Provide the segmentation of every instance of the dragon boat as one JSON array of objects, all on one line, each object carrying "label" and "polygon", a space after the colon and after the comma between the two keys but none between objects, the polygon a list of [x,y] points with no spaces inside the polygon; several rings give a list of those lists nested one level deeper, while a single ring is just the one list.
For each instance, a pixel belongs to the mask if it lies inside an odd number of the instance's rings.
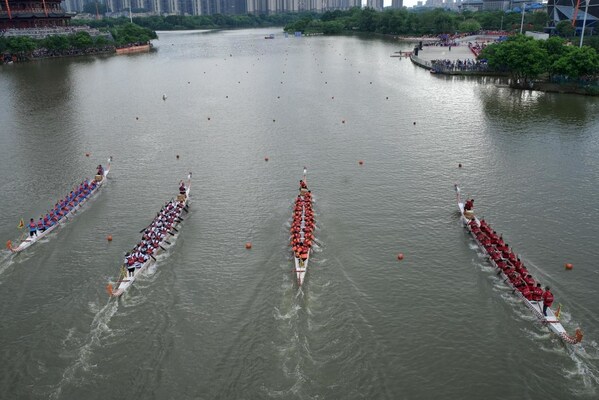
[{"label": "dragon boat", "polygon": [[314,213],[312,209],[312,195],[310,190],[308,190],[306,177],[307,171],[304,167],[303,178],[300,182],[299,193],[295,199],[292,224],[290,232],[291,236],[290,244],[292,248],[294,263],[294,271],[298,286],[302,286],[306,275],[314,237],[313,233],[315,228],[314,217]]},{"label": "dragon boat", "polygon": [[532,300],[524,295],[520,287],[516,287],[511,277],[505,271],[517,271],[517,266],[521,263],[510,250],[510,257],[504,257],[505,253],[499,250],[486,235],[483,226],[488,226],[484,220],[479,220],[471,207],[466,207],[461,198],[459,186],[456,183],[455,188],[458,208],[461,215],[460,219],[464,226],[469,232],[480,249],[488,259],[489,263],[496,269],[503,280],[512,290],[513,294],[517,296],[540,322],[547,327],[565,343],[570,344],[576,344],[582,342],[583,334],[580,328],[576,328],[574,336],[569,335],[559,319],[560,309],[554,311],[551,307],[547,307],[545,316],[543,310],[543,300]]},{"label": "dragon boat", "polygon": [[[105,183],[111,166],[112,157],[109,157],[107,166],[101,174],[97,174],[91,182],[83,181],[87,186],[84,193],[69,200],[69,194],[64,199],[64,207],[55,207],[53,211],[48,213],[52,217],[41,228],[39,227],[31,234],[27,237],[28,232],[24,232],[20,239],[19,245],[14,247],[11,240],[7,241],[6,246],[12,253],[18,253],[26,249],[48,235],[55,230],[61,225],[73,218],[78,211],[97,193]],[[18,228],[23,228],[26,226],[22,220]]]},{"label": "dragon boat", "polygon": [[182,213],[188,209],[191,186],[191,173],[188,174],[187,186],[182,186],[177,198],[166,203],[158,213],[150,225],[140,231],[143,235],[141,240],[132,250],[126,254],[120,269],[120,274],[116,284],[116,289],[111,282],[105,287],[110,297],[119,297],[134,283],[138,276],[156,262],[156,255],[167,250],[167,246],[171,244],[168,240],[169,236],[173,236],[178,232],[177,228],[183,220]]}]

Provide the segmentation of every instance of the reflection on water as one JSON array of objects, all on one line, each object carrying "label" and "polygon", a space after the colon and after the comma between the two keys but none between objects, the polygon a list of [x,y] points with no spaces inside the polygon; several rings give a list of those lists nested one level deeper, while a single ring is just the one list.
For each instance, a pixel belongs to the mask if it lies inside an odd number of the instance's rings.
[{"label": "reflection on water", "polygon": [[[98,399],[107,397],[160,398],[413,399],[520,398],[593,399],[597,392],[597,323],[594,291],[599,281],[593,262],[597,257],[599,149],[595,98],[504,89],[500,78],[438,77],[390,54],[409,45],[362,36],[263,39],[272,29],[215,32],[164,32],[156,43],[157,52],[133,56],[63,59],[0,67],[2,131],[0,145],[0,238],[16,239],[18,220],[43,211],[110,155],[115,156],[109,181],[100,194],[73,220],[19,257],[0,257],[0,390],[8,398]],[[477,253],[459,223],[452,184],[457,182],[476,203],[476,211],[501,231],[541,283],[550,285],[563,309],[568,330],[582,326],[586,341],[573,358],[527,312]],[[139,240],[139,232],[178,188],[177,183],[191,170],[194,174],[191,209],[168,256],[117,305],[109,303],[103,287],[117,275],[123,254]],[[298,179],[305,165],[315,198],[318,243],[304,287],[298,292],[293,283],[287,230]],[[576,265],[572,272],[562,269],[566,261]]]}]

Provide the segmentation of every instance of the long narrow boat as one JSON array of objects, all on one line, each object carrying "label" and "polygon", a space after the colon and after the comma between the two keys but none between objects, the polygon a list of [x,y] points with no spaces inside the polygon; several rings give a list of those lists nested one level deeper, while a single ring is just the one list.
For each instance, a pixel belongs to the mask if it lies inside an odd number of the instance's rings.
[{"label": "long narrow boat", "polygon": [[180,191],[176,199],[166,203],[158,213],[156,217],[149,226],[143,229],[140,233],[143,233],[142,239],[134,248],[131,252],[125,255],[125,259],[121,266],[120,273],[116,289],[110,283],[105,287],[110,297],[119,297],[130,287],[140,274],[152,265],[156,260],[155,256],[166,250],[170,243],[167,239],[176,234],[177,228],[183,220],[182,215],[183,211],[187,211],[191,187],[191,171],[188,176],[187,186],[181,183]]},{"label": "long narrow boat", "polygon": [[20,239],[21,241],[19,245],[14,248],[11,241],[7,241],[6,246],[11,252],[16,253],[21,252],[35,243],[55,230],[62,224],[69,220],[82,208],[84,204],[96,194],[105,183],[111,166],[112,157],[109,157],[107,167],[103,169],[102,174],[97,174],[92,182],[85,181],[85,183],[90,184],[88,193],[80,198],[76,198],[70,202],[69,209],[63,209],[64,214],[60,215],[56,215],[56,220],[50,221],[51,225],[46,227],[44,230],[38,228],[33,235],[30,235],[26,238],[23,237],[29,233],[26,231]]},{"label": "long narrow boat", "polygon": [[312,208],[312,198],[311,191],[308,190],[306,177],[307,171],[304,167],[303,178],[300,182],[299,193],[295,201],[291,231],[291,239],[290,244],[292,248],[294,260],[294,271],[296,275],[297,282],[300,287],[303,283],[307,270],[312,247],[312,243],[314,239],[313,233],[315,228],[314,221],[314,214]]},{"label": "long narrow boat", "polygon": [[576,344],[582,341],[583,335],[581,329],[577,328],[574,336],[569,335],[559,320],[559,311],[555,312],[548,306],[546,316],[543,312],[543,300],[537,301],[527,298],[519,288],[514,285],[513,280],[504,271],[516,271],[520,265],[514,265],[519,263],[523,266],[518,258],[515,262],[514,257],[510,258],[505,258],[502,252],[498,250],[494,244],[490,244],[485,233],[480,230],[485,226],[489,226],[485,222],[480,220],[476,217],[472,208],[466,210],[465,205],[461,198],[459,186],[456,183],[455,188],[458,206],[461,216],[461,220],[465,227],[469,232],[480,249],[487,256],[490,263],[498,272],[498,275],[502,277],[505,283],[512,289],[514,294],[531,310],[533,314],[541,323],[545,325],[565,343],[572,344]]}]

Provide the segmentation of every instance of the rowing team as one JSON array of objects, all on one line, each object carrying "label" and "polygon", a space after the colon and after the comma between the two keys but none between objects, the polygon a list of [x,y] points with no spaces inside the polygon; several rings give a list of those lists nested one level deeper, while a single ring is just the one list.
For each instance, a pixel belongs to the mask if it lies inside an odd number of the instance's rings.
[{"label": "rowing team", "polygon": [[184,203],[180,201],[171,201],[166,203],[151,224],[143,231],[142,240],[135,246],[131,252],[125,254],[124,264],[130,276],[134,274],[135,268],[141,268],[159,247],[176,222],[178,221],[184,207]]},{"label": "rowing team", "polygon": [[[315,225],[314,222],[314,213],[312,209],[312,200],[310,191],[306,191],[305,193],[299,195],[296,199],[291,230],[291,243],[292,249],[296,257],[302,260],[306,260],[314,239],[313,233]],[[307,189],[305,182],[301,189]]]},{"label": "rowing team", "polygon": [[97,182],[93,179],[90,183],[86,178],[78,187],[73,190],[63,199],[58,201],[53,208],[38,220],[37,224],[32,217],[28,225],[30,234],[30,238],[48,229],[57,223],[75,207],[89,196],[97,186]]},{"label": "rowing team", "polygon": [[546,316],[546,309],[552,305],[554,298],[548,286],[543,290],[540,283],[537,283],[519,258],[513,252],[509,245],[504,242],[503,238],[494,231],[484,219],[480,220],[479,225],[474,218],[468,222],[472,232],[487,252],[498,268],[500,268],[510,281],[513,287],[520,291],[525,298],[530,301],[543,301],[544,305],[544,313]]}]

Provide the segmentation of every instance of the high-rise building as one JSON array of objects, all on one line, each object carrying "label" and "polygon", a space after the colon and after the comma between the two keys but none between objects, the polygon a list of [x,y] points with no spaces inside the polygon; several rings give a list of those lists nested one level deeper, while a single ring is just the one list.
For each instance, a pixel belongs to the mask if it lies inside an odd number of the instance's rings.
[{"label": "high-rise building", "polygon": [[[326,11],[341,10],[347,10],[353,7],[361,7],[361,0],[98,0],[100,2],[105,4],[109,12],[117,13],[128,11],[131,6],[133,10],[142,10],[159,15],[211,15],[215,14],[242,15],[249,13],[254,14],[273,14],[291,12],[311,11],[321,13]],[[84,5],[95,0],[64,0],[66,10],[73,12],[79,12],[83,10]],[[369,0],[369,6],[377,10],[383,10],[383,0]],[[404,0],[392,0],[399,4],[398,8],[402,7]],[[2,6],[0,4],[0,13]]]},{"label": "high-rise building", "polygon": [[373,8],[373,9],[378,11],[382,11],[384,6],[383,0],[367,0],[367,7]]},{"label": "high-rise building", "polygon": [[392,0],[391,7],[391,8],[396,9],[403,8],[403,0]]}]

